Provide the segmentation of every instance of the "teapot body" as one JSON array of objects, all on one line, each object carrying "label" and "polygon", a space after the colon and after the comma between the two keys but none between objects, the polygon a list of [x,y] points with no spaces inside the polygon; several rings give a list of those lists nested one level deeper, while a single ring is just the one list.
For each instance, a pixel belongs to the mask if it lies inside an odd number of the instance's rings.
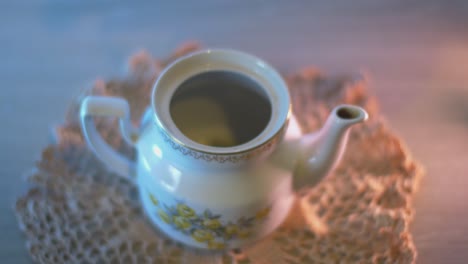
[{"label": "teapot body", "polygon": [[264,236],[274,230],[285,218],[294,199],[292,188],[292,172],[276,165],[270,158],[285,133],[279,134],[268,143],[246,153],[218,155],[203,153],[189,149],[173,141],[152,119],[151,114],[147,114],[149,121],[145,122],[139,139],[136,144],[137,152],[136,178],[142,204],[149,219],[167,235],[185,244],[200,248],[215,249],[234,248],[241,247]]}]

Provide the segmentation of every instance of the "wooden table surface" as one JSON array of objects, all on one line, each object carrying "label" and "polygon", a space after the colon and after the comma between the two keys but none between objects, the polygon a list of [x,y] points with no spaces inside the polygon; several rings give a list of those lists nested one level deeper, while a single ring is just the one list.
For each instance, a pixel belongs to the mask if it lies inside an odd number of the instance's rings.
[{"label": "wooden table surface", "polygon": [[382,110],[393,128],[407,143],[416,158],[424,164],[427,172],[415,201],[416,216],[412,229],[419,254],[419,263],[467,263],[468,251],[468,3],[464,1],[378,1],[366,0],[333,2],[329,1],[223,1],[207,0],[181,4],[152,1],[136,1],[132,4],[115,1],[69,1],[46,0],[42,1],[0,1],[0,117],[1,127],[0,148],[0,263],[26,263],[30,262],[12,210],[15,199],[27,189],[22,175],[32,167],[42,148],[47,144],[51,126],[61,121],[68,102],[80,89],[90,86],[96,77],[111,77],[122,73],[128,55],[143,48],[156,56],[165,55],[183,41],[196,39],[208,47],[229,47],[253,53],[265,59],[283,71],[290,71],[312,64],[332,74],[342,72],[367,72],[371,79],[371,85],[381,102]]}]

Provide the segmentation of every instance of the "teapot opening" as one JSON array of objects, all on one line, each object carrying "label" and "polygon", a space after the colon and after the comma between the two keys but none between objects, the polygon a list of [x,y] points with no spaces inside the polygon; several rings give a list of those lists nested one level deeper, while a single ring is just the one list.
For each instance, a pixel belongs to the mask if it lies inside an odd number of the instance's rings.
[{"label": "teapot opening", "polygon": [[361,111],[358,110],[358,109],[345,106],[343,106],[339,108],[336,113],[339,118],[348,120],[357,118],[361,116]]},{"label": "teapot opening", "polygon": [[217,70],[200,73],[187,79],[179,85],[170,100],[170,115],[173,122],[184,135],[197,143],[214,147],[231,147],[243,144],[257,137],[268,125],[272,116],[272,104],[264,88],[254,80],[243,74],[232,71]]}]

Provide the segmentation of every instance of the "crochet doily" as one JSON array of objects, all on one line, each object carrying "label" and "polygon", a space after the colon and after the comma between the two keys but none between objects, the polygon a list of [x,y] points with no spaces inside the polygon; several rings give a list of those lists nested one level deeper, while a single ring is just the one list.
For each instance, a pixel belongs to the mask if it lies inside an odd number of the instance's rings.
[{"label": "crochet doily", "polygon": [[[248,248],[214,254],[187,248],[165,237],[144,218],[135,186],[111,172],[90,151],[83,140],[78,118],[79,101],[87,94],[125,97],[130,103],[133,122],[137,125],[141,115],[148,104],[153,83],[161,69],[176,58],[199,47],[190,43],[183,46],[166,60],[156,60],[143,51],[131,57],[126,76],[108,81],[98,80],[92,89],[88,89],[71,104],[64,123],[55,129],[56,142],[44,149],[40,160],[28,178],[32,185],[29,191],[17,201],[16,208],[17,219],[26,239],[28,249],[33,261],[40,263],[414,263],[417,256],[409,226],[413,216],[412,199],[422,172],[399,138],[388,129],[378,111],[376,99],[368,93],[365,78],[357,76],[341,76],[329,77],[312,68],[285,76],[290,88],[294,113],[304,133],[319,129],[334,106],[341,103],[355,104],[363,107],[370,113],[370,118],[366,123],[353,127],[343,160],[337,170],[312,188],[303,190],[285,223],[271,235]],[[116,120],[100,118],[96,122],[99,130],[109,143],[127,155],[135,155],[121,138],[117,128]]]}]

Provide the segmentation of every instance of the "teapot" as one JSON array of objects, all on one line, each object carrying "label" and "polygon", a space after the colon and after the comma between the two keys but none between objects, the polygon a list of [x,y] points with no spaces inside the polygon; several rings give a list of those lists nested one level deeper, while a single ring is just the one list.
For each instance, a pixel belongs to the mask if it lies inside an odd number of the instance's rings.
[{"label": "teapot", "polygon": [[[147,109],[138,128],[131,124],[129,104],[123,98],[92,96],[86,97],[81,104],[80,117],[83,134],[90,148],[110,169],[137,185],[143,210],[150,222],[169,237],[188,246],[215,251],[244,247],[268,235],[283,222],[292,206],[298,189],[305,186],[312,186],[330,172],[340,160],[346,145],[350,126],[367,120],[368,114],[361,107],[350,105],[341,105],[333,109],[323,127],[318,132],[302,135],[292,114],[290,98],[286,83],[274,68],[259,58],[242,52],[224,49],[211,49],[192,53],[175,61],[164,69],[155,82],[151,97],[151,104]],[[136,149],[137,156],[133,161],[111,148],[97,131],[93,118],[100,116],[115,117],[119,119],[121,134],[125,141]]]}]

